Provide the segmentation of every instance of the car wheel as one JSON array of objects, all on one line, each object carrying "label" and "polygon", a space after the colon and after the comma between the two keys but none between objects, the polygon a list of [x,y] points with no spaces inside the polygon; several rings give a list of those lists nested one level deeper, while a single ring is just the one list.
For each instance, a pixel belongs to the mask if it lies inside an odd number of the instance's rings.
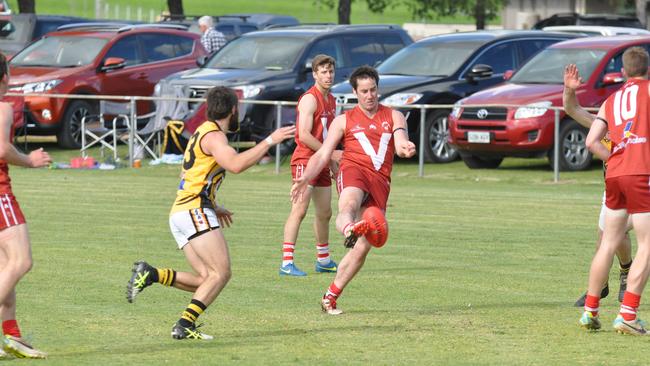
[{"label": "car wheel", "polygon": [[460,154],[461,158],[467,167],[471,169],[495,169],[499,167],[503,160],[503,158],[491,158],[481,157],[469,154],[462,153]]},{"label": "car wheel", "polygon": [[81,147],[81,121],[83,117],[90,115],[95,114],[93,105],[87,101],[79,100],[75,100],[70,103],[64,114],[61,128],[57,135],[57,142],[60,147],[71,149],[77,149]]},{"label": "car wheel", "polygon": [[[587,169],[591,164],[593,157],[591,153],[586,146],[586,138],[589,131],[572,120],[568,120],[563,123],[560,129],[560,146],[559,169],[563,171],[577,171]],[[554,149],[549,150],[549,161],[552,167],[554,163]]]},{"label": "car wheel", "polygon": [[425,126],[425,136],[424,157],[427,162],[442,163],[448,163],[457,160],[459,156],[458,152],[455,148],[451,146],[448,140],[449,134],[448,118],[450,111],[446,110],[439,110],[429,116],[426,121]]}]

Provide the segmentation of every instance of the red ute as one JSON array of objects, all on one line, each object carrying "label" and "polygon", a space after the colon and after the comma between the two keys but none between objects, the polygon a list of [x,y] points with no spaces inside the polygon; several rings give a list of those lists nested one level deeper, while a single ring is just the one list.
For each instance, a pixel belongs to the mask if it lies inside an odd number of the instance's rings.
[{"label": "red ute", "polygon": [[[458,102],[450,116],[450,139],[452,144],[457,147],[465,164],[471,168],[497,168],[505,156],[532,157],[547,155],[553,162],[554,112],[549,106],[562,107],[563,77],[564,66],[569,63],[576,63],[585,83],[576,91],[581,105],[588,107],[596,107],[621,86],[623,79],[620,73],[622,66],[622,53],[629,47],[640,46],[650,50],[650,36],[618,36],[614,37],[603,37],[583,38],[556,43],[531,59],[504,84],[476,93]],[[560,115],[560,150],[559,165],[562,170],[582,170],[589,167],[593,157],[585,146],[587,130],[580,126],[561,110]],[[496,105],[500,104],[520,105],[524,107],[482,107],[482,105]]]}]

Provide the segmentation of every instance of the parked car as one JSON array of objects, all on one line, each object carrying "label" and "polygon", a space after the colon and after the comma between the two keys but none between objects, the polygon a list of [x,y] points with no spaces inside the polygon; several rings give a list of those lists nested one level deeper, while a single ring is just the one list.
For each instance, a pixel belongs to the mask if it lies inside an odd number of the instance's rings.
[{"label": "parked car", "polygon": [[[555,44],[544,50],[527,63],[504,84],[477,93],[459,101],[449,117],[451,143],[458,149],[465,164],[470,168],[497,168],[505,156],[528,157],[548,156],[549,162],[553,163],[554,129],[554,112],[549,107],[562,107],[563,69],[567,63],[576,63],[585,83],[576,91],[579,102],[586,107],[597,107],[619,88],[624,80],[620,72],[622,68],[622,54],[629,47],[640,46],[650,50],[650,36],[614,36],[610,37],[592,37],[570,40]],[[558,159],[560,169],[572,171],[589,168],[593,157],[585,145],[587,130],[560,111],[560,153]],[[520,107],[494,107],[500,104],[522,105]]]},{"label": "parked car", "polygon": [[[421,40],[400,51],[379,65],[380,81],[379,85],[380,101],[386,104],[403,105],[416,104],[453,104],[462,98],[479,91],[503,82],[505,71],[519,68],[528,59],[542,49],[561,41],[577,37],[577,35],[536,31],[478,31],[440,35]],[[448,142],[448,131],[447,120],[450,110],[428,110],[426,115],[424,156],[426,161],[443,163],[458,159],[458,153]],[[402,109],[407,118],[410,134],[415,142],[419,142],[420,120],[420,111],[416,109]],[[349,103],[353,104],[357,101],[348,82],[333,86],[332,92],[339,102]]]},{"label": "parked car", "polygon": [[52,15],[18,14],[11,14],[9,15],[0,15],[0,52],[8,56],[12,56],[33,41],[41,37],[47,33],[55,30],[60,26],[67,24],[88,21],[83,18],[66,16]]},{"label": "parked car", "polygon": [[595,25],[638,28],[644,28],[639,19],[634,16],[619,15],[613,14],[589,14],[567,13],[559,13],[553,15],[550,17],[539,21],[531,28],[536,29],[542,29],[548,26],[584,25]]},{"label": "parked car", "polygon": [[[200,98],[213,86],[227,86],[236,90],[242,99],[294,101],[313,84],[311,61],[315,55],[325,53],[336,59],[336,83],[345,80],[356,67],[366,64],[374,64],[385,59],[413,41],[401,27],[392,25],[341,25],[319,26],[306,26],[288,27],[248,33],[229,43],[211,58],[200,68],[178,73],[162,80],[155,90],[161,95],[179,95]],[[276,127],[276,111],[274,106],[244,104],[239,111],[242,124],[240,135],[242,139],[258,140]],[[186,120],[186,126],[195,126],[205,119],[204,109],[198,103],[188,103],[187,114],[173,117]],[[283,108],[282,122],[295,121],[295,108]],[[169,110],[179,110],[174,107]]]},{"label": "parked car", "polygon": [[[71,25],[43,37],[14,56],[9,64],[11,76],[9,88],[11,92],[103,95],[148,96],[152,94],[155,84],[162,78],[179,71],[195,67],[198,58],[206,55],[198,36],[178,26],[104,24],[94,24]],[[60,146],[74,149],[80,145],[80,122],[83,116],[97,112],[97,102],[92,100],[33,97],[25,96],[26,116],[30,134],[56,134]],[[150,103],[143,102],[138,104],[138,113],[143,114],[151,109]]]},{"label": "parked car", "polygon": [[565,32],[581,34],[587,36],[604,36],[627,35],[650,35],[650,31],[645,29],[624,27],[604,26],[580,25],[569,25],[565,26],[550,26],[542,28],[544,31],[561,32]]}]

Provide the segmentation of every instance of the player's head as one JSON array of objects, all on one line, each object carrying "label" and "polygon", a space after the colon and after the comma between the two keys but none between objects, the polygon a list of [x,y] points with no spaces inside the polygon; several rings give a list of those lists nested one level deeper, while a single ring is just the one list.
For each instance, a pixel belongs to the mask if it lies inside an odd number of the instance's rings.
[{"label": "player's head", "polygon": [[228,131],[233,132],[239,130],[238,100],[237,96],[233,90],[226,87],[221,86],[211,88],[207,94],[207,120],[215,122],[229,118]]},{"label": "player's head", "polygon": [[0,93],[3,94],[7,92],[9,81],[9,71],[8,62],[4,54],[0,53]]},{"label": "player's head", "polygon": [[334,58],[330,56],[323,54],[319,54],[313,58],[312,63],[312,74],[316,84],[323,89],[330,89],[333,83],[334,79],[335,65],[336,63]]},{"label": "player's head", "polygon": [[648,52],[644,48],[640,47],[631,47],[626,50],[623,54],[623,69],[624,73],[628,78],[639,77],[647,78],[648,72],[648,58],[649,60]]},{"label": "player's head", "polygon": [[365,65],[354,70],[350,77],[349,81],[353,89],[354,94],[357,96],[359,106],[366,110],[371,111],[375,110],[378,105],[378,90],[379,76],[377,71],[372,67]]}]

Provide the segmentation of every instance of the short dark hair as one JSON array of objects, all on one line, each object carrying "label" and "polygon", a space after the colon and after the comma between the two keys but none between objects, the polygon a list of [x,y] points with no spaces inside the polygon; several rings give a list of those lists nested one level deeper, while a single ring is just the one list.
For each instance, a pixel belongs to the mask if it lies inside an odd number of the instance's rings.
[{"label": "short dark hair", "polygon": [[232,113],[233,108],[238,104],[238,99],[236,93],[230,88],[221,86],[217,87],[214,87],[209,90],[207,94],[207,119],[214,122],[214,121],[223,119]]},{"label": "short dark hair", "polygon": [[360,79],[374,79],[377,85],[379,84],[379,77],[378,73],[375,68],[368,65],[363,65],[354,70],[350,77],[349,81],[353,89],[356,90],[357,88],[359,78]]},{"label": "short dark hair", "polygon": [[0,53],[0,79],[4,78],[4,76],[8,74],[8,64],[6,56],[2,53]]},{"label": "short dark hair", "polygon": [[646,76],[648,73],[648,60],[649,56],[647,51],[641,47],[631,47],[626,50],[623,54],[623,67],[628,77],[637,77]]},{"label": "short dark hair", "polygon": [[312,69],[315,73],[316,72],[320,66],[329,65],[334,68],[336,63],[334,58],[330,56],[323,54],[317,54],[312,60]]}]

